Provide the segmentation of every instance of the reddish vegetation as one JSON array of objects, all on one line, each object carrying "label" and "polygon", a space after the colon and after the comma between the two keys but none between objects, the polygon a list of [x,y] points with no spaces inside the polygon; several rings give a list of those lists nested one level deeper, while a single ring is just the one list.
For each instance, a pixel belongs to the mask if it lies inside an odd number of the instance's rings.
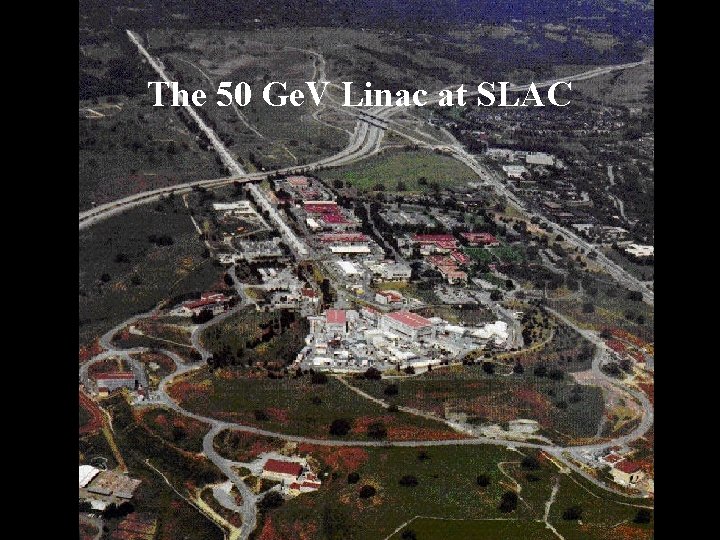
[{"label": "reddish vegetation", "polygon": [[654,383],[639,383],[639,386],[642,391],[647,395],[650,401],[654,406]]},{"label": "reddish vegetation", "polygon": [[110,536],[110,540],[134,540],[142,538],[150,538],[154,536],[157,528],[157,522],[156,518],[149,514],[141,513],[132,513],[121,521],[117,526],[116,530]]},{"label": "reddish vegetation", "polygon": [[612,529],[612,538],[615,540],[623,540],[648,539],[653,537],[653,531],[650,529],[646,529],[627,524],[622,524]]},{"label": "reddish vegetation", "polygon": [[83,522],[79,522],[79,536],[80,540],[93,540],[98,532],[98,528],[91,524]]},{"label": "reddish vegetation", "polygon": [[618,328],[612,328],[610,331],[613,336],[619,339],[623,340],[632,344],[640,348],[645,348],[649,343],[635,335],[630,333],[625,330]]},{"label": "reddish vegetation", "polygon": [[287,423],[289,420],[289,413],[287,409],[284,409],[273,407],[266,409],[266,412],[272,419],[282,423]]},{"label": "reddish vegetation", "polygon": [[195,383],[186,379],[173,383],[169,390],[170,396],[182,403],[188,400],[202,398],[209,395],[211,392],[211,386],[206,383]]},{"label": "reddish vegetation", "polygon": [[436,440],[457,439],[464,438],[464,436],[450,429],[413,426],[406,425],[401,418],[395,415],[385,415],[381,416],[366,416],[357,418],[354,422],[351,433],[357,435],[362,435],[366,434],[368,427],[375,422],[380,422],[386,426],[388,440]]},{"label": "reddish vegetation", "polygon": [[102,428],[103,420],[102,412],[93,401],[81,392],[79,394],[79,405],[87,411],[91,415],[91,419],[85,424],[79,428],[79,434],[84,434],[94,432]]},{"label": "reddish vegetation", "polygon": [[621,353],[625,352],[626,348],[627,348],[625,344],[617,340],[611,339],[607,339],[606,342],[607,346],[616,352]]},{"label": "reddish vegetation", "polygon": [[274,527],[271,517],[266,517],[262,530],[257,540],[283,540],[283,538]]},{"label": "reddish vegetation", "polygon": [[126,364],[122,361],[119,361],[115,358],[108,358],[94,363],[88,369],[88,376],[92,379],[94,375],[101,373],[120,371],[125,370],[119,368],[119,364],[123,366]]},{"label": "reddish vegetation", "polygon": [[80,347],[79,352],[79,362],[82,363],[88,360],[94,356],[102,352],[102,348],[99,343],[98,338],[90,344],[86,346]]}]

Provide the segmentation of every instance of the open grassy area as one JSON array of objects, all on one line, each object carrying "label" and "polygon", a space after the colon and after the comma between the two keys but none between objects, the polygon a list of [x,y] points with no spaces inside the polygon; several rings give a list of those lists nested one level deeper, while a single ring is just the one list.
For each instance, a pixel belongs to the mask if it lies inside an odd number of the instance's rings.
[{"label": "open grassy area", "polygon": [[[300,445],[298,451],[309,453],[322,471],[328,472],[319,491],[287,501],[279,508],[268,513],[258,527],[263,539],[296,538],[302,532],[309,538],[342,538],[346,540],[383,540],[402,524],[416,516],[446,518],[460,521],[416,520],[406,527],[415,531],[418,539],[482,538],[501,539],[548,538],[544,524],[534,521],[541,520],[555,480],[562,476],[557,501],[551,508],[550,522],[569,531],[581,527],[588,532],[583,538],[605,538],[612,525],[634,516],[635,508],[619,505],[606,493],[587,492],[575,484],[572,477],[559,474],[555,466],[539,456],[539,468],[531,471],[519,464],[524,456],[500,446],[454,446],[439,448],[331,448]],[[562,514],[569,500],[584,507],[596,506],[583,520],[583,527],[574,522],[562,523]],[[508,490],[517,491],[517,484],[520,488],[517,508],[508,514],[498,509],[501,495]],[[649,538],[650,528],[624,523],[620,526],[639,533],[637,538]],[[360,498],[359,491],[365,485],[374,486],[376,494],[368,498]],[[415,477],[417,484],[414,488],[400,485],[399,480],[406,475]],[[489,485],[483,488],[476,483],[477,475],[488,475]],[[358,471],[360,478],[356,484],[347,483],[347,474]],[[499,519],[516,519],[518,521],[476,521]],[[399,539],[402,531],[391,538]]]},{"label": "open grassy area", "polygon": [[[587,437],[595,434],[603,412],[603,401],[601,389],[593,387],[579,387],[567,381],[555,381],[545,378],[515,375],[510,377],[486,375],[479,366],[458,366],[392,382],[398,386],[398,393],[389,400],[399,404],[444,415],[447,407],[449,413],[465,413],[476,423],[491,422],[498,423],[520,418],[536,419],[549,436],[565,441],[577,437]],[[391,381],[373,381],[353,378],[352,383],[372,395],[388,399],[383,393]]]},{"label": "open grassy area", "polygon": [[420,518],[389,538],[397,540],[402,538],[402,533],[408,529],[414,531],[418,540],[444,540],[452,538],[467,540],[473,540],[531,538],[535,540],[551,540],[557,538],[544,524],[525,520],[521,521],[510,518],[506,520],[479,520],[475,519],[459,520],[449,520],[426,518]]},{"label": "open grassy area", "polygon": [[190,490],[211,483],[223,480],[222,474],[205,458],[196,456],[180,450],[151,434],[137,423],[129,406],[121,395],[110,397],[107,407],[113,418],[114,437],[128,467],[130,477],[140,479],[141,483],[133,497],[135,507],[158,517],[158,532],[155,538],[162,540],[173,540],[179,538],[190,540],[220,540],[224,538],[223,532],[205,516],[175,493],[165,482],[162,476],[148,465],[147,461],[165,475],[174,488],[190,497]]},{"label": "open grassy area", "polygon": [[[222,270],[214,266],[211,260],[203,257],[204,246],[200,242],[180,198],[174,198],[157,205],[137,208],[111,217],[79,233],[79,324],[80,344],[86,343],[131,316],[149,310],[162,300],[172,296],[194,291],[200,292],[220,280]],[[152,235],[171,238],[172,245],[159,245],[148,238]]]},{"label": "open grassy area", "polygon": [[137,416],[138,422],[149,431],[165,440],[174,447],[191,452],[202,452],[202,441],[204,436],[210,428],[208,424],[182,415],[170,409],[159,407],[139,409]]},{"label": "open grassy area", "polygon": [[174,383],[170,390],[171,395],[192,411],[215,418],[234,421],[278,432],[322,438],[334,438],[328,431],[334,419],[347,419],[351,425],[351,431],[341,438],[350,439],[366,439],[368,426],[374,422],[381,422],[386,426],[388,440],[455,438],[463,437],[442,424],[403,413],[392,413],[351,391],[332,377],[324,384],[312,384],[309,374],[299,378],[270,379],[261,373],[250,376],[246,373],[227,370],[218,370],[212,375],[207,369],[203,369]]},{"label": "open grassy area", "polygon": [[477,175],[470,169],[453,158],[427,151],[400,151],[390,150],[381,155],[366,159],[354,164],[318,173],[322,179],[331,183],[335,180],[340,180],[363,191],[370,191],[377,185],[382,185],[387,191],[397,191],[397,182],[403,182],[406,191],[421,192],[431,192],[433,183],[443,186],[459,185],[477,179]]}]

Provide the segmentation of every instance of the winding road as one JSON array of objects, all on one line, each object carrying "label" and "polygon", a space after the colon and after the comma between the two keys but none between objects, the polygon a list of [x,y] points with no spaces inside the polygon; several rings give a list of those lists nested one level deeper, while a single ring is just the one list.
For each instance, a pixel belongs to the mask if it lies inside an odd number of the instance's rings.
[{"label": "winding road", "polygon": [[[628,434],[601,443],[572,447],[480,437],[446,440],[391,441],[319,439],[269,431],[233,422],[227,422],[197,414],[184,408],[168,395],[167,390],[172,381],[204,366],[210,353],[201,345],[200,336],[204,329],[216,324],[247,306],[243,303],[195,328],[191,336],[191,343],[201,354],[202,360],[189,365],[171,351],[159,350],[175,362],[176,370],[161,380],[155,398],[148,404],[165,406],[181,414],[208,424],[210,429],[203,439],[203,452],[237,488],[244,502],[239,506],[223,497],[217,499],[221,505],[242,515],[241,539],[247,539],[256,526],[256,497],[232,468],[238,464],[221,456],[214,449],[213,442],[216,435],[224,429],[238,430],[283,440],[329,446],[416,447],[463,445],[495,445],[534,448],[544,451],[597,486],[612,492],[616,491],[589,475],[572,460],[567,459],[566,453],[579,460],[582,453],[597,451],[614,444],[627,444],[643,436],[653,424],[653,407],[644,393],[633,390],[606,375],[599,369],[607,353],[604,343],[595,333],[580,329],[565,317],[551,310],[557,316],[597,345],[591,371],[595,378],[613,386],[641,404],[643,415],[640,423]],[[232,175],[224,178],[186,183],[129,196],[79,213],[79,229],[84,229],[111,215],[159,198],[173,192],[178,194],[190,191],[196,186],[214,187],[234,182],[252,182],[267,178],[267,173],[246,173],[229,152],[211,128],[207,126],[191,106],[186,106],[187,111],[207,136]],[[354,162],[379,152],[385,129],[394,130],[388,121],[388,128],[381,128],[362,119],[363,111],[353,111],[361,116],[356,125],[347,147],[337,154],[302,167],[303,171],[312,171],[322,167],[336,166]],[[142,314],[131,318],[105,333],[98,342],[104,351],[80,365],[80,376],[87,378],[87,370],[92,363],[114,355],[133,360],[129,354],[147,351],[147,348],[119,349],[112,344],[112,336],[125,326],[149,314]],[[457,142],[451,146],[453,157],[467,164],[480,176],[488,179],[524,212],[532,215],[504,184],[482,166]],[[136,34],[127,30],[128,36],[152,67],[165,81],[170,82],[162,64],[147,52]],[[564,78],[562,80],[582,80],[639,64],[602,67]],[[634,283],[625,271],[599,254],[598,259],[613,277],[624,283]],[[400,109],[389,107],[372,110],[372,118],[386,121]],[[594,247],[552,222],[554,228],[589,251]],[[643,287],[636,287],[643,291],[646,300],[652,302],[652,293]],[[296,172],[299,167],[289,167],[279,172]],[[536,86],[548,85],[555,81],[547,81]],[[522,85],[512,90],[522,90]],[[406,134],[396,131],[408,139]]]}]

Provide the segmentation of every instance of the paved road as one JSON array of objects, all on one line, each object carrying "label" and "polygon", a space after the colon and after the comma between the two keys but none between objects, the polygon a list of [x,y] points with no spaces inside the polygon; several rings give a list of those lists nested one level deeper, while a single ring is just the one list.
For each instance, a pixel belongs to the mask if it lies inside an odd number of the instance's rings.
[{"label": "paved road", "polygon": [[522,213],[531,218],[538,218],[540,222],[552,227],[557,232],[563,235],[567,242],[588,252],[593,251],[597,253],[596,263],[617,281],[629,289],[639,291],[643,294],[644,301],[653,306],[654,301],[654,292],[648,289],[645,283],[638,279],[606,256],[595,246],[579,236],[571,230],[528,208],[524,202],[520,200],[498,176],[497,174],[478,162],[474,156],[467,152],[458,141],[450,147],[451,155],[468,166],[482,178],[492,184],[495,189],[506,197],[508,201]]},{"label": "paved road", "polygon": [[[203,329],[219,322],[241,309],[241,305],[196,328],[190,339],[204,360],[194,364],[187,364],[171,351],[164,351],[176,364],[177,370],[162,380],[157,391],[158,402],[184,415],[209,424],[211,429],[203,440],[203,449],[209,459],[219,467],[243,495],[243,524],[241,538],[246,539],[255,526],[255,498],[232,469],[232,462],[216,454],[212,444],[215,435],[224,429],[235,429],[284,440],[330,446],[413,447],[492,444],[506,446],[536,448],[544,450],[604,489],[608,489],[562,456],[564,450],[574,453],[603,448],[611,444],[630,442],[643,435],[652,423],[652,406],[644,395],[637,396],[646,413],[640,425],[630,434],[603,444],[569,448],[525,442],[509,441],[480,437],[465,439],[434,441],[350,441],[319,439],[289,435],[206,417],[188,411],[171,399],[167,393],[167,385],[176,378],[204,366],[209,353],[200,344],[199,337]],[[188,111],[208,137],[232,175],[227,178],[187,183],[127,197],[80,213],[80,230],[112,214],[156,199],[171,192],[181,193],[191,190],[193,186],[209,186],[222,185],[236,180],[247,182],[256,181],[266,177],[266,173],[246,174],[217,137],[190,106]],[[340,153],[303,167],[306,171],[315,170],[320,167],[345,164],[378,152],[384,133],[383,129],[361,120],[356,123],[349,145]],[[141,351],[115,349],[111,342],[112,335],[127,324],[148,314],[135,316],[114,328],[101,337],[100,342],[105,351],[89,361],[109,356]],[[481,177],[487,177],[489,173],[472,158],[458,143],[452,150],[455,157],[465,162]],[[155,70],[168,82],[163,66],[146,51],[135,34],[128,30],[128,35]],[[572,76],[574,81],[625,68],[620,66],[608,66]],[[399,108],[385,108],[373,111],[373,119],[388,120]],[[521,203],[498,181],[501,190],[522,209]],[[597,376],[607,378],[599,369],[601,359],[598,353],[598,360],[592,364]],[[297,166],[280,171],[285,172],[297,171]],[[80,367],[87,373],[89,362]],[[625,392],[632,394],[630,390],[623,388]],[[571,238],[575,235],[565,234]]]}]

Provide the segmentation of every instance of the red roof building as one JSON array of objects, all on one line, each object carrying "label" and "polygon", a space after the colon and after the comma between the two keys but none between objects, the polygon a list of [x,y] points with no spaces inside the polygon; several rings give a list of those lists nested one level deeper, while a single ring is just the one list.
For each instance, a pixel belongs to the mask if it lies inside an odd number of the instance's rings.
[{"label": "red roof building", "polygon": [[469,264],[470,260],[468,256],[463,253],[459,251],[452,251],[451,256],[458,264],[465,265]]},{"label": "red roof building", "polygon": [[447,242],[451,242],[455,243],[456,241],[455,237],[450,234],[415,234],[413,237],[413,241],[419,243],[430,243]]},{"label": "red roof building", "polygon": [[301,464],[294,462],[283,461],[274,459],[268,459],[263,468],[264,472],[295,476],[296,477],[300,476],[303,468]]},{"label": "red roof building", "polygon": [[617,469],[627,474],[631,474],[637,472],[641,470],[641,466],[637,463],[629,460],[624,460],[613,466]]},{"label": "red roof building", "polygon": [[415,313],[407,311],[399,311],[388,313],[386,316],[404,325],[414,328],[422,328],[432,326],[432,322],[429,320]]},{"label": "red roof building", "polygon": [[361,233],[328,233],[321,235],[320,240],[324,243],[368,243],[368,237]]},{"label": "red roof building", "polygon": [[312,214],[339,213],[339,210],[335,201],[305,201],[303,207],[306,212]]},{"label": "red roof building", "polygon": [[321,215],[321,220],[327,224],[331,224],[335,225],[340,224],[347,224],[348,222],[345,217],[338,213],[332,213],[328,212]]},{"label": "red roof building", "polygon": [[334,309],[329,309],[326,313],[326,324],[340,324],[344,325],[346,322],[346,314],[344,310]]},{"label": "red roof building", "polygon": [[485,232],[479,233],[465,232],[460,235],[467,240],[470,245],[486,245],[497,244],[498,242],[497,238],[493,235]]}]

